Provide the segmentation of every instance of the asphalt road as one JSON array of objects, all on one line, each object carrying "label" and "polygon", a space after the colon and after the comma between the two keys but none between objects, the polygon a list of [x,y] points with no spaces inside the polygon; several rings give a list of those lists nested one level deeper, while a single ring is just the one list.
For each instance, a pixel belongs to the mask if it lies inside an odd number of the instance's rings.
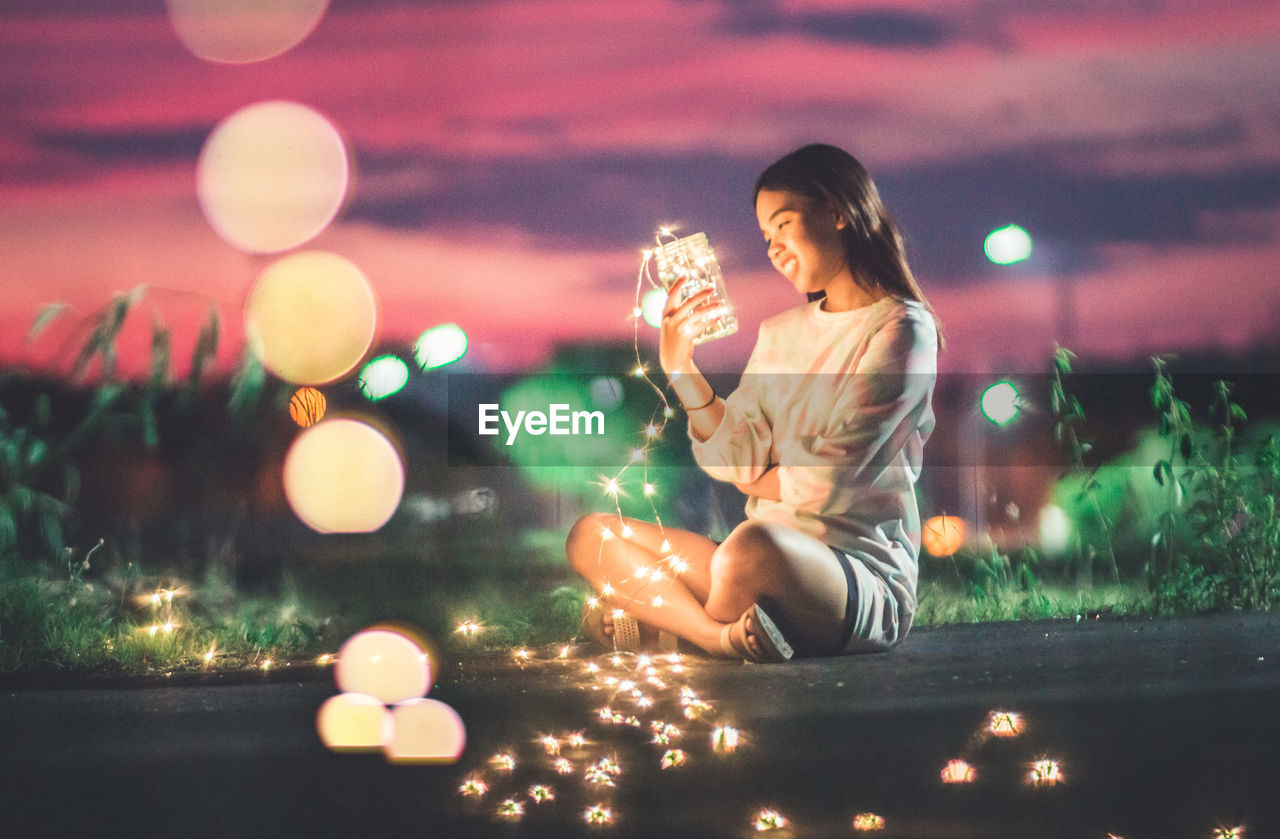
[{"label": "asphalt road", "polygon": [[[1211,839],[1219,829],[1243,826],[1247,839],[1280,838],[1280,615],[1225,615],[1190,619],[1000,624],[915,631],[897,651],[884,655],[759,666],[683,657],[681,673],[661,658],[647,668],[634,659],[543,651],[527,664],[505,657],[447,661],[430,695],[455,707],[468,727],[468,748],[452,766],[392,766],[380,756],[329,753],[313,728],[316,708],[337,691],[327,674],[281,675],[221,686],[155,683],[53,689],[0,682],[0,837],[57,836],[201,837],[366,836],[422,837],[753,836],[760,811],[769,807],[784,817],[791,837],[852,837],[859,814],[880,816],[885,837],[1124,837],[1128,839]],[[943,784],[940,772],[953,758],[966,760],[975,774],[969,784]],[[1019,735],[996,737],[989,729],[991,711],[1017,713]],[[1059,784],[1030,784],[1034,760],[1055,760]],[[655,720],[681,729],[667,744],[652,743]],[[485,796],[464,796],[458,788],[470,776],[488,784]],[[598,804],[610,811],[610,824],[588,825],[586,808]],[[528,793],[533,784],[550,787],[556,798],[538,804]],[[736,750],[712,732],[726,725],[740,733]],[[489,761],[500,752],[513,756],[516,768],[504,773]],[[663,756],[679,747],[684,765],[661,768]],[[556,757],[537,738],[548,733],[563,742]],[[619,774],[597,773],[587,777],[603,758],[618,766]],[[506,799],[521,804],[523,814],[498,814]],[[563,739],[576,730],[589,742],[576,748]],[[569,761],[570,774],[556,772],[555,757]]]}]

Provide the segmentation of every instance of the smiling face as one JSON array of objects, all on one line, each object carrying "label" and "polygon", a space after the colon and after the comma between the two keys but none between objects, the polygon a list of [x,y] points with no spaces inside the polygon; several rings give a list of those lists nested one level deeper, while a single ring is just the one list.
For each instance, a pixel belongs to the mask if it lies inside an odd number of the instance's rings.
[{"label": "smiling face", "polygon": [[825,291],[838,278],[847,277],[849,272],[839,231],[846,226],[845,219],[820,203],[788,191],[761,189],[756,198],[757,219],[766,242],[768,256],[773,265],[802,293]]}]

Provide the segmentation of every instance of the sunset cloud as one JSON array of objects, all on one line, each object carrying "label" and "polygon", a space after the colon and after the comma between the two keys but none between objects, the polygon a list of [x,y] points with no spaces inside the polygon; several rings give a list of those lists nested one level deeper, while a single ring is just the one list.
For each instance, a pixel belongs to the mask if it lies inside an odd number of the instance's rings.
[{"label": "sunset cloud", "polygon": [[[202,62],[183,49],[158,2],[15,2],[0,13],[0,277],[0,363],[53,355],[57,326],[32,348],[21,337],[41,304],[60,299],[86,317],[118,291],[142,285],[156,289],[156,306],[191,338],[209,305],[225,314],[225,366],[234,362],[239,304],[266,259],[239,254],[209,228],[194,197],[195,161],[212,127],[233,111],[264,99],[298,100],[330,118],[346,139],[354,165],[351,197],[334,225],[308,246],[337,250],[367,271],[383,306],[383,338],[404,341],[435,321],[465,324],[477,353],[499,367],[534,363],[561,341],[628,340],[638,254],[660,222],[708,232],[744,317],[742,334],[699,350],[726,371],[746,357],[759,319],[797,301],[768,269],[749,203],[752,180],[765,164],[798,143],[821,139],[845,145],[866,162],[908,236],[911,260],[953,339],[948,363],[959,369],[1044,357],[1056,319],[1055,287],[1066,277],[1075,289],[1080,347],[1115,358],[1168,345],[1241,347],[1266,340],[1279,311],[1273,293],[1280,211],[1280,11],[1273,2],[1180,0],[1157,3],[886,0],[868,8],[830,0],[759,2],[646,0],[498,0],[469,3],[338,2],[300,46],[267,62],[237,66]],[[980,254],[985,232],[1014,220],[1032,232],[1036,251],[1019,273],[994,268]]]}]

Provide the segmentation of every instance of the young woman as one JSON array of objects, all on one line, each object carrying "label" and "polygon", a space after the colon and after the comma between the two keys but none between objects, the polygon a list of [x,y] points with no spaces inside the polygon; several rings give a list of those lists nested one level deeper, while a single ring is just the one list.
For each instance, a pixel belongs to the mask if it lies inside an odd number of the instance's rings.
[{"label": "young woman", "polygon": [[[920,521],[914,491],[921,467],[922,449],[935,424],[931,404],[939,339],[934,317],[907,264],[900,238],[868,174],[853,157],[836,147],[810,144],[778,160],[761,175],[755,187],[755,210],[771,263],[810,302],[764,321],[739,387],[725,399],[717,395],[693,361],[693,340],[718,314],[706,290],[677,307],[668,303],[661,325],[659,361],[686,413],[695,459],[712,477],[733,482],[747,495],[746,518],[720,545],[703,535],[607,514],[588,514],[574,525],[567,541],[568,562],[602,594],[596,626],[608,636],[624,613],[656,629],[674,633],[714,655],[762,661],[889,649],[908,633],[916,605]],[[660,601],[654,603],[653,569],[666,574]]]}]

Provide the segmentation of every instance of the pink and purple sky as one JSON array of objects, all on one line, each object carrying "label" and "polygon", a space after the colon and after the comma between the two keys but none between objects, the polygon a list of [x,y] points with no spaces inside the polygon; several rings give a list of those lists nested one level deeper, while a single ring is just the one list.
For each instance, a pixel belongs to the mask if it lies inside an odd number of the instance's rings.
[{"label": "pink and purple sky", "polygon": [[[1250,0],[886,0],[872,4],[816,0],[333,0],[311,34],[286,54],[235,66],[200,60],[179,41],[162,0],[8,0],[0,18],[0,366],[63,366],[76,328],[120,291],[146,284],[148,308],[175,328],[175,354],[187,355],[210,304],[223,314],[222,366],[230,367],[244,345],[239,309],[254,279],[274,258],[241,253],[218,237],[202,214],[195,192],[196,158],[214,126],[237,109],[268,99],[296,100],[330,117],[346,139],[355,177],[339,218],[305,247],[337,251],[364,269],[380,302],[380,343],[407,342],[431,324],[455,321],[470,334],[474,362],[498,370],[536,364],[562,341],[629,340],[639,254],[660,222],[709,233],[744,325],[739,334],[699,349],[705,369],[740,370],[761,318],[802,301],[768,265],[749,201],[753,178],[772,160],[804,142],[825,141],[846,147],[866,164],[908,237],[910,259],[949,336],[944,371],[1039,370],[1057,338],[1086,356],[1106,359],[1199,348],[1240,350],[1277,341],[1280,300],[1280,4]],[[1030,231],[1036,246],[1029,262],[1000,268],[981,255],[984,234],[1013,221]],[[24,340],[37,310],[58,300],[70,308],[32,344]],[[1075,333],[1062,335],[1056,289],[1065,279],[1073,289]],[[151,324],[144,313],[132,342],[143,345]]]}]

